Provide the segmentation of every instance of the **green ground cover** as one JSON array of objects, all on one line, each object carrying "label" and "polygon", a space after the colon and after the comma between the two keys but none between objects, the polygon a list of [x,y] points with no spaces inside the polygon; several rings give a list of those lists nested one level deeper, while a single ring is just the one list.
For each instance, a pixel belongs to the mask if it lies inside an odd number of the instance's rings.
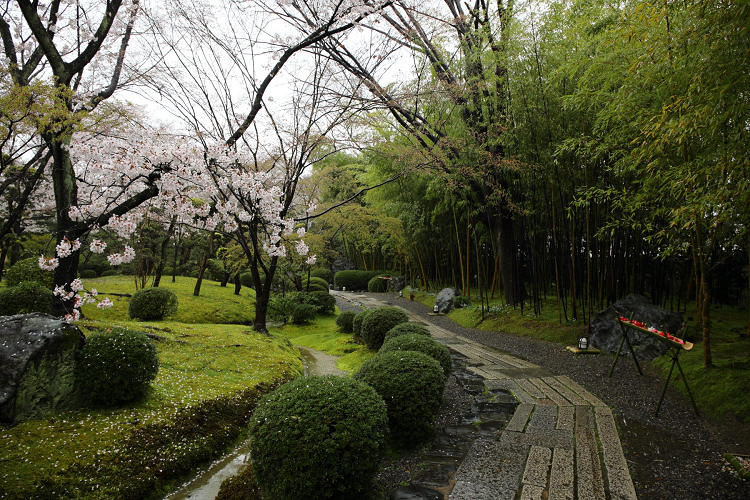
[{"label": "green ground cover", "polygon": [[287,338],[294,344],[325,352],[331,355],[340,356],[335,367],[351,374],[355,372],[364,361],[376,355],[376,353],[370,351],[362,344],[354,341],[352,334],[342,333],[336,324],[336,316],[331,315],[327,316],[319,316],[314,323],[299,325],[289,324],[271,328],[271,333]]},{"label": "green ground cover", "polygon": [[[689,334],[696,343],[694,349],[681,353],[680,361],[699,408],[723,423],[736,423],[735,417],[741,421],[750,424],[750,370],[750,337],[746,334],[748,326],[748,312],[724,306],[712,308],[711,350],[713,357],[713,368],[707,369],[703,367],[703,341],[697,325],[693,319],[694,305],[690,304],[685,314],[689,327]],[[525,308],[522,315],[520,308],[505,307],[498,298],[490,302],[491,312],[483,321],[478,305],[472,304],[465,308],[452,310],[448,316],[461,325],[488,331],[500,331],[522,336],[528,336],[566,345],[576,345],[579,337],[585,333],[585,325],[568,322],[561,325],[555,300],[546,301],[539,316],[532,315],[532,308]],[[670,357],[664,356],[654,361],[653,365],[664,378],[668,376]],[[415,291],[415,299],[431,307],[435,300],[435,294]],[[684,385],[676,370],[670,383],[686,395]]]},{"label": "green ground cover", "polygon": [[[128,321],[126,297],[111,297],[116,306],[106,312],[87,305],[83,311],[87,318],[78,324],[85,332],[119,326],[142,331],[155,336],[160,362],[160,370],[147,399],[122,409],[85,409],[42,420],[29,421],[13,426],[0,426],[0,498],[59,498],[76,495],[85,489],[84,498],[122,498],[125,491],[131,492],[133,498],[146,494],[157,498],[192,467],[213,458],[242,436],[249,413],[258,397],[272,386],[301,374],[302,366],[297,349],[283,336],[265,336],[238,322],[251,321],[254,304],[253,292],[244,288],[241,296],[234,296],[231,288],[223,288],[213,282],[204,282],[200,297],[191,296],[196,279],[179,277],[176,284],[164,284],[179,296],[179,309],[175,316],[164,321]],[[132,277],[112,277],[86,281],[86,285],[102,292],[131,293],[135,291]]]}]

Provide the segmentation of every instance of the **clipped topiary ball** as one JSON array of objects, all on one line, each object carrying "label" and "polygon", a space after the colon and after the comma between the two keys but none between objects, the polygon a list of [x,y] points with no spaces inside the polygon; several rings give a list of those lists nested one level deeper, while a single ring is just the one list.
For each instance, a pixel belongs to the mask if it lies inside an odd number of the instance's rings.
[{"label": "clipped topiary ball", "polygon": [[389,280],[383,278],[379,276],[375,276],[368,281],[368,291],[372,293],[382,293],[387,291],[388,287]]},{"label": "clipped topiary ball", "polygon": [[165,317],[176,313],[178,308],[178,299],[174,292],[168,289],[158,288],[151,288],[141,289],[135,292],[130,299],[128,309],[128,314],[131,319],[150,320],[159,320]]},{"label": "clipped topiary ball", "polygon": [[395,307],[380,307],[382,308],[376,309],[363,320],[360,335],[362,339],[369,349],[374,350],[378,350],[382,346],[386,333],[392,328],[398,324],[408,322],[408,315],[402,310]]},{"label": "clipped topiary ball", "polygon": [[[312,276],[309,281],[306,278],[302,280],[302,291],[311,291],[309,292],[318,291],[324,291],[328,292],[329,289],[328,282],[324,279]],[[307,289],[309,284],[309,290]]]},{"label": "clipped topiary ball", "polygon": [[384,339],[384,343],[389,341],[391,339],[403,335],[416,334],[431,337],[431,334],[429,330],[426,326],[411,322],[400,323],[387,332]]},{"label": "clipped topiary ball", "polygon": [[318,268],[311,271],[311,276],[321,278],[325,280],[327,284],[331,284],[334,280],[333,274],[329,269]]},{"label": "clipped topiary ball", "polygon": [[385,404],[372,387],[356,380],[330,375],[298,378],[285,384],[262,400],[253,413],[250,425],[251,458],[256,479],[265,496],[278,500],[309,498],[359,498],[378,470],[388,432],[388,421]]},{"label": "clipped topiary ball", "polygon": [[364,362],[353,378],[369,385],[382,397],[387,406],[389,423],[392,439],[406,447],[417,445],[430,437],[435,432],[431,425],[442,404],[442,396],[445,385],[445,378],[440,364],[434,359],[420,352],[409,351],[401,352],[392,351],[382,353]]},{"label": "clipped topiary ball", "polygon": [[115,276],[119,274],[117,270],[111,269],[110,269],[102,272],[100,277],[104,277]]},{"label": "clipped topiary ball", "polygon": [[447,347],[428,336],[416,334],[408,334],[395,337],[385,342],[379,352],[381,353],[395,351],[413,351],[420,352],[429,356],[439,362],[446,377],[450,374],[452,363],[452,359],[449,351]]},{"label": "clipped topiary ball", "polygon": [[95,270],[93,269],[85,269],[80,272],[80,277],[83,279],[93,279],[97,278],[97,274]]},{"label": "clipped topiary ball", "polygon": [[158,372],[159,366],[156,346],[152,340],[140,332],[115,327],[110,332],[94,334],[88,337],[81,352],[81,356],[77,366],[77,381],[84,397],[96,404],[107,406],[117,406],[134,401],[144,396]]},{"label": "clipped topiary ball", "polygon": [[362,324],[364,320],[373,310],[369,309],[366,309],[356,314],[353,320],[352,325],[352,329],[354,334],[359,336],[361,334],[361,330]]},{"label": "clipped topiary ball", "polygon": [[294,324],[301,324],[309,322],[314,321],[316,316],[316,309],[314,305],[308,304],[298,304],[293,307],[291,314],[291,322]]},{"label": "clipped topiary ball", "polygon": [[54,298],[53,292],[43,284],[33,281],[24,281],[17,285],[12,287],[0,290],[0,316],[8,315],[25,314],[36,312],[48,314],[51,312]]},{"label": "clipped topiary ball", "polygon": [[336,321],[336,325],[345,333],[353,333],[353,322],[356,315],[355,311],[344,311],[337,317]]},{"label": "clipped topiary ball", "polygon": [[53,288],[54,276],[53,272],[44,270],[39,267],[39,258],[27,258],[19,261],[8,269],[5,278],[5,283],[6,287],[14,287],[25,281],[33,281],[41,284],[51,290]]}]

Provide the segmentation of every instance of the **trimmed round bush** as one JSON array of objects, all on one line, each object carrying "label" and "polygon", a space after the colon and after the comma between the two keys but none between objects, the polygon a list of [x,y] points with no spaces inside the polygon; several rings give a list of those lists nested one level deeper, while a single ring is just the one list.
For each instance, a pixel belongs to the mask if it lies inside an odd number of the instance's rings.
[{"label": "trimmed round bush", "polygon": [[393,338],[403,335],[416,334],[431,337],[431,334],[429,330],[426,326],[411,322],[400,323],[387,332],[384,339],[384,344]]},{"label": "trimmed round bush", "polygon": [[17,285],[0,291],[0,316],[8,315],[25,314],[33,312],[38,312],[47,314],[51,313],[54,296],[52,291],[44,284],[33,281],[24,281]]},{"label": "trimmed round bush", "polygon": [[354,334],[358,336],[361,335],[361,330],[362,324],[364,320],[373,310],[369,309],[364,309],[364,310],[356,314],[352,322],[352,329]]},{"label": "trimmed round bush", "polygon": [[336,325],[345,333],[353,333],[353,322],[355,317],[357,313],[353,311],[344,311],[336,318]]},{"label": "trimmed round bush", "polygon": [[292,310],[291,315],[291,322],[294,324],[301,324],[309,322],[314,321],[316,316],[316,310],[314,305],[308,304],[296,304]]},{"label": "trimmed round bush", "polygon": [[84,397],[96,404],[107,406],[117,406],[134,401],[144,396],[158,372],[159,366],[156,346],[152,340],[140,332],[119,328],[115,328],[108,332],[94,334],[88,337],[81,352],[77,367],[77,381]]},{"label": "trimmed round bush", "polygon": [[[310,292],[315,291],[328,291],[329,289],[328,283],[324,279],[310,276],[309,284]],[[308,291],[308,280],[304,279],[302,282],[302,291]]]},{"label": "trimmed round bush", "polygon": [[167,288],[152,288],[140,289],[133,294],[129,302],[128,312],[130,319],[151,320],[159,320],[165,317],[176,313],[178,308],[178,299],[174,292]]},{"label": "trimmed round bush", "polygon": [[387,275],[379,275],[371,278],[368,282],[367,288],[369,292],[376,293],[382,293],[386,292],[388,288],[389,280],[381,278],[381,276],[389,276]]},{"label": "trimmed round bush", "polygon": [[93,269],[85,269],[80,272],[80,277],[83,279],[92,279],[97,278],[97,274],[95,270]]},{"label": "trimmed round bush", "polygon": [[165,276],[172,276],[174,272],[174,268],[170,266],[165,266],[162,271],[162,275]]},{"label": "trimmed round bush", "polygon": [[306,498],[360,498],[378,470],[388,433],[388,421],[385,403],[373,388],[362,382],[348,378],[327,375],[298,378],[285,384],[262,400],[252,414],[250,425],[251,459],[256,479],[266,497],[280,500]]},{"label": "trimmed round bush", "polygon": [[117,270],[111,269],[107,270],[106,270],[101,273],[100,277],[104,277],[115,276],[119,274]]},{"label": "trimmed round bush", "polygon": [[447,347],[428,336],[416,334],[407,334],[392,338],[384,343],[379,352],[381,353],[395,351],[413,351],[420,352],[429,356],[439,362],[446,377],[450,374],[452,363],[451,355]]},{"label": "trimmed round bush", "polygon": [[23,282],[30,281],[40,283],[51,290],[53,288],[54,276],[53,272],[40,269],[38,263],[38,258],[27,258],[19,261],[8,269],[5,278],[5,283],[7,287],[13,287],[18,285]]},{"label": "trimmed round bush", "polygon": [[402,310],[395,307],[383,307],[376,309],[363,320],[360,335],[368,348],[372,350],[378,350],[382,346],[386,333],[392,328],[398,324],[408,322],[408,315]]},{"label": "trimmed round bush", "polygon": [[310,275],[313,277],[317,277],[325,280],[327,284],[333,283],[334,279],[333,273],[329,269],[319,268],[311,271]]},{"label": "trimmed round bush", "polygon": [[409,351],[401,352],[392,351],[382,353],[364,362],[358,371],[353,375],[354,379],[370,385],[384,399],[387,409],[391,436],[395,442],[407,447],[415,446],[433,435],[434,429],[430,426],[441,406],[445,380],[442,368],[436,360],[420,352]]}]

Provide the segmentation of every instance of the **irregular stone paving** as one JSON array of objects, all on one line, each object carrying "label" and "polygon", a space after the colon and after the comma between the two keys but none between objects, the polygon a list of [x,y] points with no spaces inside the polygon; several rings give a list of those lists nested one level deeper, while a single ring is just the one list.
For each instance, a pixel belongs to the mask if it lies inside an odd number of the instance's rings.
[{"label": "irregular stone paving", "polygon": [[[563,499],[596,500],[637,499],[611,411],[602,401],[566,376],[558,376],[536,365],[456,335],[407,312],[413,321],[426,324],[435,338],[463,358],[467,368],[482,380],[486,393],[510,392],[520,403],[503,430],[482,433],[471,445],[452,478],[452,490],[440,489],[451,500],[554,500]],[[346,294],[347,300],[354,300],[369,308],[379,307],[386,304],[362,295]]]}]

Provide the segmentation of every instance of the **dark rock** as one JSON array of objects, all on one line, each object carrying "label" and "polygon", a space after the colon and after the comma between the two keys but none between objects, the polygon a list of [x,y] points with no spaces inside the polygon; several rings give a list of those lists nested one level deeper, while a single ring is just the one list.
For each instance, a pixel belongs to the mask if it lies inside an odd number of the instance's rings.
[{"label": "dark rock", "polygon": [[439,492],[432,489],[419,486],[408,486],[404,487],[400,487],[393,491],[390,496],[390,500],[443,500],[443,495]]},{"label": "dark rock", "polygon": [[[683,322],[683,315],[652,304],[645,297],[635,294],[631,294],[615,303],[607,309],[598,312],[591,321],[589,345],[604,352],[612,354],[616,353],[622,337],[622,333],[619,325],[615,320],[616,315],[623,316],[629,318],[633,313],[633,319],[642,322],[648,327],[654,327],[660,330],[674,334],[680,330]],[[639,359],[650,361],[666,353],[669,347],[663,342],[649,335],[629,329],[628,337]],[[632,355],[625,342],[620,355]]]},{"label": "dark rock", "polygon": [[437,295],[435,303],[438,307],[438,312],[442,314],[446,314],[452,310],[454,299],[458,294],[455,288],[450,287],[442,290]]},{"label": "dark rock", "polygon": [[78,328],[55,317],[38,313],[0,317],[0,421],[12,423],[35,418],[41,418],[78,407],[79,401],[75,381],[75,363],[78,351],[84,346],[84,335]]},{"label": "dark rock", "polygon": [[396,277],[392,277],[389,281],[389,286],[394,292],[398,292],[404,289],[406,285],[405,277],[401,276]]}]

